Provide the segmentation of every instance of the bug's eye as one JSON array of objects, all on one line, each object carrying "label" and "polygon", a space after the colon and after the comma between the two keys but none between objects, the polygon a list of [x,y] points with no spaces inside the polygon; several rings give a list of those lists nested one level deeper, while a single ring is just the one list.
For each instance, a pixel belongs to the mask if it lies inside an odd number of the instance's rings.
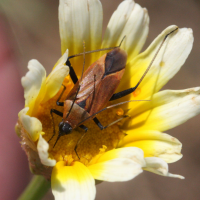
[{"label": "bug's eye", "polygon": [[62,127],[62,131],[65,133],[70,133],[72,131],[72,127],[67,123],[64,123]]}]

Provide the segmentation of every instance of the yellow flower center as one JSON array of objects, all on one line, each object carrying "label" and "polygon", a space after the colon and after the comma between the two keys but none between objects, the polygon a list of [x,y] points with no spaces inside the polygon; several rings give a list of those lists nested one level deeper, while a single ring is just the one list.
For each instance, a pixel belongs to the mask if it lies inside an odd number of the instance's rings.
[{"label": "yellow flower center", "polygon": [[[80,161],[86,165],[97,155],[102,152],[102,147],[106,151],[116,148],[120,140],[124,137],[124,133],[120,130],[119,125],[120,123],[111,126],[103,130],[98,127],[92,119],[83,123],[89,130],[85,133],[84,129],[78,128],[74,129],[71,133],[67,135],[61,136],[54,148],[53,147],[56,141],[58,134],[59,129],[58,124],[62,121],[62,117],[54,114],[55,131],[55,135],[49,143],[49,153],[50,157],[58,161],[62,160],[67,161],[69,165],[72,161],[76,160]],[[50,114],[50,110],[53,109],[60,110],[58,111],[63,112],[63,106],[57,106],[56,102],[63,88],[62,86],[57,95],[39,107],[37,117],[41,122],[43,126],[43,130],[45,133],[44,137],[47,142],[53,135],[53,126],[52,119]],[[116,120],[120,118],[119,113],[119,109],[109,109],[97,115],[97,117],[104,127],[105,126]],[[71,80],[68,76],[63,83],[67,88],[60,101],[65,101],[66,96],[73,86]],[[77,144],[77,152],[78,156],[76,155],[75,148]],[[120,115],[123,111],[120,108]],[[80,140],[81,136],[83,138]]]}]

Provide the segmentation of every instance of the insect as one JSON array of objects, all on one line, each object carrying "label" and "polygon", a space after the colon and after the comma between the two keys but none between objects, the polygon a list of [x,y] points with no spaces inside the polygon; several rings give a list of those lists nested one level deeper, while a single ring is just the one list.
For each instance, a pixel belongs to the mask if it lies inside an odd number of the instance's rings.
[{"label": "insect", "polygon": [[[59,129],[58,136],[54,145],[55,146],[60,138],[62,136],[70,134],[72,130],[78,127],[82,128],[86,133],[88,129],[83,123],[87,120],[92,119],[101,130],[102,130],[115,123],[127,116],[124,115],[123,117],[106,126],[103,126],[96,116],[100,112],[107,109],[126,102],[119,103],[105,108],[106,104],[110,101],[118,99],[127,95],[135,91],[144,78],[151,67],[154,61],[164,42],[169,35],[178,29],[177,27],[176,29],[167,34],[163,40],[149,65],[137,84],[133,87],[118,93],[114,93],[117,88],[124,73],[127,59],[127,55],[125,51],[120,48],[122,41],[119,46],[85,52],[68,57],[66,64],[71,69],[69,74],[74,84],[74,86],[67,96],[65,102],[59,102],[66,88],[63,84],[63,88],[64,87],[56,103],[59,106],[64,106],[63,113],[52,108],[50,112],[52,117],[53,123],[53,135],[49,141],[54,137],[55,133],[55,126],[54,122],[53,113],[58,115],[63,118],[59,125]],[[102,51],[105,50],[112,50],[105,54],[90,66],[88,68],[82,75],[80,79],[78,79],[74,70],[69,60],[74,57],[83,55],[95,52]],[[76,150],[78,144],[83,136],[82,136],[75,146],[75,151],[77,156],[79,157]]]}]

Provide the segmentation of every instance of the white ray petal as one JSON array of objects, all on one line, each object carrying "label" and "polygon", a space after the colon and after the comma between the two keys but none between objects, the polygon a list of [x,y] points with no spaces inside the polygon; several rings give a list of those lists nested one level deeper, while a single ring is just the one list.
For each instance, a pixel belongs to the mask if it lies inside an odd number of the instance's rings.
[{"label": "white ray petal", "polygon": [[[61,43],[62,54],[69,48],[69,55],[72,55],[83,52],[83,41],[85,41],[86,51],[94,50],[100,48],[101,41],[102,35],[102,28],[103,14],[101,2],[98,0],[60,0],[59,9],[59,23]],[[71,62],[73,66],[76,70],[75,70],[79,75],[79,71],[78,67],[82,66],[81,63],[83,63],[81,56],[77,58],[73,58]],[[94,54],[90,54],[86,56],[86,65],[94,61]]]},{"label": "white ray petal", "polygon": [[168,172],[168,166],[166,162],[159,158],[153,157],[148,157],[146,158],[145,159],[146,163],[146,167],[144,168],[143,169],[154,173],[160,175],[170,177],[182,179],[184,179],[184,177],[180,175],[172,174]]},{"label": "white ray petal", "polygon": [[34,142],[38,140],[40,134],[44,134],[44,132],[42,132],[42,124],[37,118],[33,117],[31,117],[28,115],[27,114],[29,108],[27,107],[25,108],[19,112],[18,116],[19,116],[21,122],[24,129],[25,129],[32,141],[34,141]]},{"label": "white ray petal", "polygon": [[65,65],[66,60],[67,62],[68,54],[68,50],[66,50],[66,51],[58,61],[52,71],[47,78],[45,82],[45,91],[44,100],[43,98],[42,103],[44,103],[56,95],[60,89],[64,79],[69,73],[69,67]]},{"label": "white ray petal", "polygon": [[25,105],[27,107],[29,107],[29,114],[31,114],[35,104],[37,98],[42,88],[43,88],[46,77],[46,72],[44,68],[37,60],[34,59],[29,61],[28,66],[29,72],[27,72],[25,76],[21,79],[22,86],[24,87],[24,91]]},{"label": "white ray petal", "polygon": [[199,114],[200,112],[200,87],[195,87],[197,88],[192,88],[184,90],[180,90],[176,91],[170,90],[161,91],[153,96],[151,101],[139,106],[135,111],[136,113],[132,112],[133,115],[136,114],[137,116],[131,116],[135,120],[128,119],[123,126],[124,129],[129,130],[134,129],[135,131],[142,130],[155,130],[164,131],[175,127],[185,122],[191,118]]},{"label": "white ray petal", "polygon": [[126,137],[120,142],[119,147],[130,147],[132,146],[137,147],[143,150],[145,158],[146,157],[158,157],[164,160],[165,162],[170,163],[175,162],[180,159],[182,158],[182,156],[181,152],[182,146],[181,142],[177,139],[167,134],[158,131],[149,130],[141,131],[136,130],[138,131],[132,130],[126,131]]},{"label": "white ray petal", "polygon": [[65,162],[63,161],[59,161],[53,169],[51,180],[52,186],[52,192],[56,200],[94,200],[96,192],[94,179],[93,178],[90,172],[87,168],[86,166],[79,162],[75,162],[72,166],[65,166]]},{"label": "white ray petal", "polygon": [[106,152],[103,156],[98,159],[96,163],[89,166],[88,167],[88,168],[92,174],[95,179],[100,180],[112,182],[119,181],[124,181],[131,180],[142,172],[142,167],[146,165],[145,164],[143,152],[142,150],[134,147],[129,147],[125,148],[122,148],[113,150]]},{"label": "white ray petal", "polygon": [[[161,48],[152,65],[151,68],[139,86],[137,90],[140,91],[137,95],[130,95],[126,98],[137,99],[144,99],[159,91],[179,70],[186,60],[191,51],[193,44],[193,39],[194,41],[192,30],[187,28],[182,28],[168,36],[168,37]],[[151,62],[164,38],[166,35],[177,28],[177,26],[170,26],[164,30],[152,43],[147,50],[140,54],[129,63],[126,67],[125,73],[122,80],[117,90],[121,91],[130,87],[134,87],[138,82]]]},{"label": "white ray petal", "polygon": [[127,52],[129,61],[131,59],[132,59],[139,53],[143,46],[146,40],[148,34],[149,26],[149,17],[146,9],[143,8],[132,0],[126,0],[121,3],[113,14],[110,20],[107,28],[105,34],[102,47],[110,47],[119,45],[123,37],[126,36],[126,37],[122,44],[121,48],[122,48]]},{"label": "white ray petal", "polygon": [[37,146],[38,153],[42,164],[43,164],[47,166],[55,166],[56,164],[56,160],[52,159],[49,158],[49,152],[48,154],[49,145],[46,141],[42,136],[41,134],[39,137],[39,138]]}]

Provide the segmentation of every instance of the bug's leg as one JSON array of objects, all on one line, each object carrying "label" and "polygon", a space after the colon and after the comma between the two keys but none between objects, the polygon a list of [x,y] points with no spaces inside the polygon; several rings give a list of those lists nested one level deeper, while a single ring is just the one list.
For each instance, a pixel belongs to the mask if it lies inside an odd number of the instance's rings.
[{"label": "bug's leg", "polygon": [[103,126],[97,118],[95,118],[97,117],[93,118],[93,120],[102,131],[104,128]]},{"label": "bug's leg", "polygon": [[63,113],[57,110],[53,109],[52,108],[50,112],[53,123],[53,136],[49,139],[48,144],[54,136],[55,134],[55,126],[53,114],[54,113],[57,115],[62,117],[63,115]]},{"label": "bug's leg", "polygon": [[139,81],[136,85],[136,86],[120,92],[115,94],[113,94],[113,95],[110,100],[110,101],[118,99],[127,95],[135,91],[142,81],[150,69],[159,52],[163,44],[169,35],[176,31],[177,29],[178,31],[178,27],[166,35],[160,45],[155,54],[146,70],[142,76]]},{"label": "bug's leg", "polygon": [[136,90],[138,85],[136,86],[123,91],[113,94],[113,95],[109,101],[115,100],[123,97],[129,94],[130,94]]},{"label": "bug's leg", "polygon": [[127,117],[129,116],[125,115],[120,118],[114,121],[108,125],[107,126],[103,126],[100,122],[96,117],[93,119],[94,121],[101,130],[105,129],[114,124],[118,122]]},{"label": "bug's leg", "polygon": [[56,102],[57,105],[60,106],[64,106],[64,102],[59,102],[63,94],[66,89],[66,86],[62,84],[63,88],[64,86],[63,90],[60,95]]},{"label": "bug's leg", "polygon": [[84,130],[85,130],[85,132],[78,141],[74,149],[74,150],[76,154],[80,161],[80,157],[78,156],[77,149],[78,145],[81,141],[85,135],[88,130],[88,128],[82,124],[83,125],[78,126],[81,128]]},{"label": "bug's leg", "polygon": [[[121,41],[119,45],[118,46],[105,48],[94,50],[81,53],[76,54],[68,57],[68,60],[72,58],[86,54],[88,54],[102,51],[109,50],[110,50],[121,47],[121,45],[124,40],[126,36],[124,36]],[[67,65],[67,62],[66,63]]]},{"label": "bug's leg", "polygon": [[83,125],[78,126],[81,128],[86,132],[88,131],[88,128],[82,124]]},{"label": "bug's leg", "polygon": [[76,83],[78,80],[78,78],[69,60],[71,58],[69,57],[66,62],[66,65],[69,66],[70,70],[69,74],[74,84],[76,84]]},{"label": "bug's leg", "polygon": [[162,43],[160,47],[154,57],[144,73],[137,84],[136,85],[136,86],[120,92],[113,94],[113,95],[109,101],[115,100],[123,97],[135,91],[138,87],[144,78],[151,67],[153,63],[153,62],[155,59],[159,51],[159,50],[161,47],[163,43]]},{"label": "bug's leg", "polygon": [[74,149],[74,150],[76,154],[80,161],[80,158],[77,152],[77,148],[79,144],[85,135],[87,133],[85,132],[81,137],[76,144],[75,148]]}]

